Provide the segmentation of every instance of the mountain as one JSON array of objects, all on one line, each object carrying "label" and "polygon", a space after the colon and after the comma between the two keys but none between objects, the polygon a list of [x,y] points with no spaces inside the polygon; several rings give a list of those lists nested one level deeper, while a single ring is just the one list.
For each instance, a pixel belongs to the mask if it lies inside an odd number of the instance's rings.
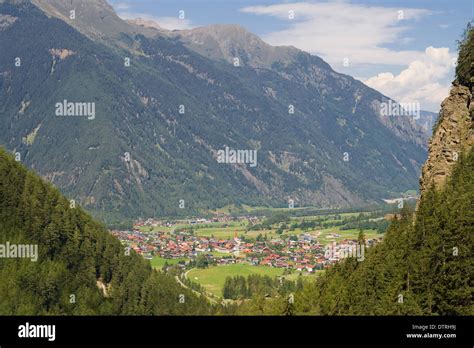
[{"label": "mountain", "polygon": [[293,47],[287,47],[281,46],[275,47],[267,44],[257,36],[249,32],[243,27],[239,25],[211,25],[211,26],[175,32],[175,36],[187,47],[204,56],[214,60],[223,60],[233,65],[235,57],[240,59],[241,63],[254,68],[271,68],[274,62],[286,65],[294,61],[300,51]]},{"label": "mountain", "polygon": [[430,143],[429,157],[424,166],[420,182],[421,197],[415,212],[405,205],[391,224],[381,243],[367,249],[362,262],[349,258],[329,269],[313,284],[294,296],[298,314],[343,315],[474,315],[473,295],[474,291],[472,251],[474,247],[474,151],[472,146],[474,142],[474,113],[471,101],[474,78],[474,30],[469,26],[461,43],[455,80],[449,96],[442,103],[440,116]]},{"label": "mountain", "polygon": [[[79,207],[74,205],[49,184],[44,182],[39,176],[28,170],[0,148],[0,274],[1,280],[0,285],[0,315],[189,315],[210,314],[210,308],[204,300],[198,298],[190,291],[179,286],[173,277],[151,269],[149,262],[131,250],[128,254],[117,239],[107,232],[104,226],[94,220]],[[25,257],[7,257],[14,252],[20,255],[20,249]]]},{"label": "mountain", "polygon": [[421,110],[420,113],[419,118],[416,119],[416,123],[422,128],[427,135],[431,136],[433,128],[437,121],[439,116],[439,114],[437,113],[426,111]]},{"label": "mountain", "polygon": [[[43,10],[47,15],[64,21],[92,39],[111,43],[118,39],[121,33],[132,35],[140,34],[150,36],[156,35],[156,30],[150,27],[146,28],[139,25],[131,25],[117,16],[113,9],[106,1],[100,0],[72,0],[68,1],[60,0],[32,0],[31,2]],[[21,0],[16,2],[22,3]],[[74,11],[73,15],[70,11]]]},{"label": "mountain", "polygon": [[[105,1],[4,1],[0,2],[0,46],[11,48],[0,56],[0,144],[21,156],[21,160],[91,212],[109,221],[140,216],[189,215],[229,204],[240,204],[284,206],[292,198],[297,206],[336,207],[359,206],[389,198],[416,187],[419,170],[426,156],[425,134],[411,117],[383,115],[380,104],[390,102],[388,98],[349,76],[336,72],[320,58],[290,47],[271,47],[254,35],[237,26],[214,26],[179,32],[171,32],[120,19]],[[227,148],[258,153],[256,165],[217,162],[218,152]],[[79,117],[58,116],[57,105],[66,102],[95,109],[94,115]],[[67,16],[70,10],[76,10],[74,20]]]}]

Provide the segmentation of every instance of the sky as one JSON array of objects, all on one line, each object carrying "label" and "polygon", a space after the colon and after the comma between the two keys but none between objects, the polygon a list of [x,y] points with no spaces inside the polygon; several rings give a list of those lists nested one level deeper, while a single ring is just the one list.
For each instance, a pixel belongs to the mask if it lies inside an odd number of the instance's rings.
[{"label": "sky", "polygon": [[140,18],[156,21],[161,27],[172,30],[190,29],[211,24],[239,24],[271,45],[289,45],[321,57],[331,65],[334,70],[350,75],[397,101],[405,103],[419,103],[423,110],[438,112],[443,99],[448,95],[456,64],[457,50],[456,40],[460,38],[468,22],[474,20],[474,0],[361,0],[289,1],[247,0],[107,0],[123,19]]}]

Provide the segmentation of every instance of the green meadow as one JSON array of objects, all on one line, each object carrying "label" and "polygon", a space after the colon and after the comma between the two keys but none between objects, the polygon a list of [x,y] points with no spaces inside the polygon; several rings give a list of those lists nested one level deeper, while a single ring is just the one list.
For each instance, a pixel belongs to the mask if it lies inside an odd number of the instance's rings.
[{"label": "green meadow", "polygon": [[245,277],[251,274],[267,275],[271,277],[280,276],[283,274],[283,269],[265,266],[253,266],[246,264],[234,264],[230,265],[216,266],[203,269],[192,269],[187,273],[187,277],[194,282],[201,284],[207,291],[217,296],[221,297],[226,277],[241,275]]},{"label": "green meadow", "polygon": [[157,256],[150,260],[150,263],[153,268],[160,269],[167,263],[167,264],[172,265],[179,263],[180,261],[184,261],[188,260],[184,258],[178,259],[167,259]]}]

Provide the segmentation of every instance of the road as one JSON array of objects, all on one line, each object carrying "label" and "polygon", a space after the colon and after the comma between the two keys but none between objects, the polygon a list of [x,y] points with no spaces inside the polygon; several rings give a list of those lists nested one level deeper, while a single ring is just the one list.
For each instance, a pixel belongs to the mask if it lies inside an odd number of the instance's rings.
[{"label": "road", "polygon": [[[198,296],[204,296],[207,300],[213,304],[219,304],[219,303],[215,298],[214,300],[213,295],[210,294],[205,291],[202,293],[191,288],[184,284],[179,277],[180,276],[175,276],[176,281],[183,287],[190,290]],[[187,280],[188,276],[188,272],[192,270],[193,269],[189,269],[184,275],[184,276]]]}]

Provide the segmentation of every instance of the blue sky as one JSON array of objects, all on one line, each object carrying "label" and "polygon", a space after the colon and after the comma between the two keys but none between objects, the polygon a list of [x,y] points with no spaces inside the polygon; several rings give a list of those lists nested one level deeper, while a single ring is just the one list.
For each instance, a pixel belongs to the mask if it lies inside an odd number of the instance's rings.
[{"label": "blue sky", "polygon": [[[420,0],[378,1],[374,0],[318,1],[217,0],[107,0],[122,18],[140,18],[153,20],[166,29],[190,29],[211,24],[240,24],[272,45],[290,45],[319,56],[326,60],[335,70],[354,76],[368,85],[401,102],[419,102],[422,109],[438,112],[441,100],[448,94],[450,84],[453,78],[456,53],[456,43],[467,23],[474,18],[474,0]],[[184,19],[178,18],[180,9],[184,11]]]}]

